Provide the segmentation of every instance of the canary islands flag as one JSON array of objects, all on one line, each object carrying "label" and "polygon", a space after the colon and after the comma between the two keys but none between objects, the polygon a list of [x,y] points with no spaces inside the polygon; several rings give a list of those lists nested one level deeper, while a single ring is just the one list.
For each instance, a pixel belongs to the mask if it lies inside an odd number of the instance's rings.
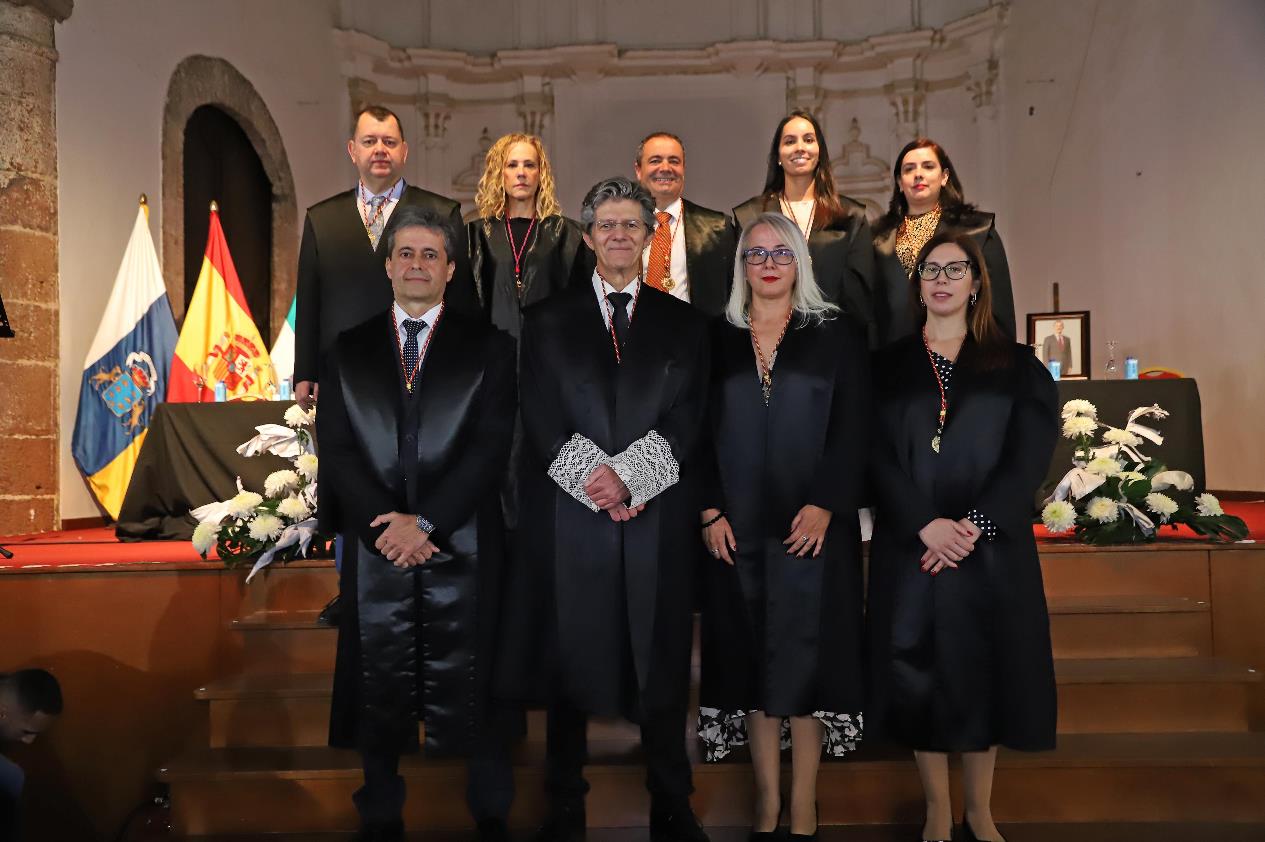
[{"label": "canary islands flag", "polygon": [[295,329],[297,296],[292,302],[286,321],[283,325],[271,352],[271,358],[276,374],[279,383],[293,376],[295,353]]},{"label": "canary islands flag", "polygon": [[148,224],[145,206],[140,207],[101,322],[86,357],[72,444],[73,456],[99,502],[112,518],[117,518],[154,408],[166,392],[171,358],[176,342],[176,328]]},{"label": "canary islands flag", "polygon": [[267,388],[273,378],[270,356],[251,315],[227,245],[217,208],[213,202],[205,256],[194,292],[188,306],[173,358],[168,400],[174,402],[213,401],[215,385],[223,381],[229,400],[248,398],[268,399]]}]

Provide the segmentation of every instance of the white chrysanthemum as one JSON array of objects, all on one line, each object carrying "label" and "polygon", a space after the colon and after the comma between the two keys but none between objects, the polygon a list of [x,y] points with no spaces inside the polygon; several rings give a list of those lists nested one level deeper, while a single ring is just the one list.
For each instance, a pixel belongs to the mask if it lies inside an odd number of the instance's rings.
[{"label": "white chrysanthemum", "polygon": [[1073,399],[1065,402],[1062,412],[1062,416],[1064,419],[1073,417],[1080,416],[1091,418],[1096,418],[1097,411],[1095,405],[1087,400],[1081,399]]},{"label": "white chrysanthemum", "polygon": [[1122,483],[1143,480],[1147,477],[1142,472],[1132,471],[1124,471],[1119,474],[1119,478]]},{"label": "white chrysanthemum", "polygon": [[307,453],[303,453],[296,458],[295,465],[297,470],[301,475],[310,480],[316,479],[318,468],[318,458],[315,454]]},{"label": "white chrysanthemum", "polygon": [[279,514],[293,521],[297,522],[310,517],[311,511],[306,502],[300,496],[292,495],[280,501],[277,510]]},{"label": "white chrysanthemum", "polygon": [[228,502],[228,514],[236,518],[244,518],[252,515],[254,511],[263,501],[263,497],[256,492],[242,491]]},{"label": "white chrysanthemum", "polygon": [[1223,509],[1218,499],[1210,493],[1205,492],[1197,496],[1195,500],[1198,514],[1205,517],[1219,516],[1224,515]]},{"label": "white chrysanthemum", "polygon": [[1068,501],[1053,501],[1045,506],[1041,514],[1042,521],[1048,531],[1056,534],[1068,531],[1074,524],[1076,516],[1075,508]]},{"label": "white chrysanthemum", "polygon": [[292,470],[281,470],[272,473],[266,478],[264,486],[266,495],[271,498],[279,498],[290,491],[298,488],[300,482],[298,474]]},{"label": "white chrysanthemum", "polygon": [[284,420],[287,426],[295,428],[310,426],[313,422],[314,413],[309,413],[297,404],[289,407],[284,414]]},{"label": "white chrysanthemum", "polygon": [[198,524],[194,531],[192,541],[195,551],[204,556],[215,546],[218,538],[219,525],[211,522],[203,522]]},{"label": "white chrysanthemum", "polygon": [[1083,435],[1090,435],[1097,429],[1098,425],[1091,417],[1079,416],[1073,416],[1065,418],[1062,429],[1062,433],[1065,438],[1074,439]]},{"label": "white chrysanthemum", "polygon": [[1092,459],[1086,466],[1086,470],[1094,474],[1106,477],[1112,477],[1120,474],[1120,464],[1113,458],[1104,456]]},{"label": "white chrysanthemum", "polygon": [[1176,513],[1179,507],[1176,501],[1164,494],[1156,492],[1153,492],[1145,496],[1145,502],[1148,509],[1161,517],[1161,522],[1167,523],[1172,514]]},{"label": "white chrysanthemum", "polygon": [[285,525],[279,517],[266,513],[261,513],[250,521],[248,529],[251,538],[258,541],[275,540],[283,530]]},{"label": "white chrysanthemum", "polygon": [[1103,440],[1108,444],[1123,445],[1133,447],[1139,446],[1143,443],[1143,439],[1139,436],[1126,430],[1112,427],[1107,427],[1102,436]]},{"label": "white chrysanthemum", "polygon": [[1102,523],[1108,523],[1115,522],[1119,516],[1119,507],[1117,501],[1104,497],[1094,497],[1089,502],[1086,508],[1086,515]]}]

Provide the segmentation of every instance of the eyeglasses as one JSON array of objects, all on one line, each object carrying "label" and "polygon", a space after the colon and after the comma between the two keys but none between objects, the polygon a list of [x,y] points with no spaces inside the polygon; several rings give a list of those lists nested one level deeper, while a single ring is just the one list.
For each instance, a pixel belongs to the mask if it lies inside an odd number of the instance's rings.
[{"label": "eyeglasses", "polygon": [[603,233],[612,233],[618,228],[622,228],[627,234],[634,234],[647,228],[640,220],[625,220],[621,221],[611,220],[603,220],[594,223],[596,229]]},{"label": "eyeglasses", "polygon": [[777,265],[789,265],[795,261],[794,252],[788,248],[779,248],[768,250],[761,247],[752,247],[743,252],[743,256],[746,263],[752,265],[763,265],[770,256]]},{"label": "eyeglasses", "polygon": [[925,281],[933,281],[937,279],[942,271],[949,280],[959,280],[967,276],[970,271],[978,267],[971,261],[955,261],[942,265],[931,262],[920,263],[917,268],[920,278]]}]

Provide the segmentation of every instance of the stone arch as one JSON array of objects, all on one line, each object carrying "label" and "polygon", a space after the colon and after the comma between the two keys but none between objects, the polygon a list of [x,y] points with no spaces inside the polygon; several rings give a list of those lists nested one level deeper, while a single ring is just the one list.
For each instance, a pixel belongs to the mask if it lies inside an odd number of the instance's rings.
[{"label": "stone arch", "polygon": [[162,258],[164,279],[177,320],[182,318],[185,310],[184,281],[184,187],[183,183],[184,129],[195,108],[211,104],[232,116],[246,133],[272,185],[271,325],[266,342],[271,343],[285,319],[296,288],[298,239],[298,210],[292,174],[281,135],[267,107],[253,85],[226,60],[196,54],[181,61],[171,76],[165,105],[162,132]]}]

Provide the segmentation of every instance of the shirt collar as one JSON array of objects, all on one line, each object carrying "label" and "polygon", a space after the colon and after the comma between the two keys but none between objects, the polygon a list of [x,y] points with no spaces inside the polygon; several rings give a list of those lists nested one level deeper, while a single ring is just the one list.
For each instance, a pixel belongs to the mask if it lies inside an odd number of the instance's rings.
[{"label": "shirt collar", "polygon": [[683,208],[683,197],[679,197],[665,208],[657,209],[660,212],[665,212],[669,214],[673,223],[681,216]]},{"label": "shirt collar", "polygon": [[387,189],[381,193],[377,194],[370,193],[369,189],[360,181],[357,182],[356,190],[358,199],[367,204],[374,198],[378,196],[384,196],[390,201],[398,201],[402,193],[405,186],[404,178],[400,178],[392,185]]},{"label": "shirt collar", "polygon": [[[411,316],[402,308],[397,301],[393,305],[393,310],[397,331],[402,329],[403,320],[412,319],[416,318]],[[420,318],[426,322],[428,329],[433,326],[435,322],[435,318],[443,304],[442,299],[441,302],[424,313]]]},{"label": "shirt collar", "polygon": [[[614,287],[600,277],[595,269],[592,279],[593,285],[596,292],[604,299],[610,294],[618,292]],[[621,291],[627,293],[635,298],[641,281],[640,276],[638,276]]]}]

